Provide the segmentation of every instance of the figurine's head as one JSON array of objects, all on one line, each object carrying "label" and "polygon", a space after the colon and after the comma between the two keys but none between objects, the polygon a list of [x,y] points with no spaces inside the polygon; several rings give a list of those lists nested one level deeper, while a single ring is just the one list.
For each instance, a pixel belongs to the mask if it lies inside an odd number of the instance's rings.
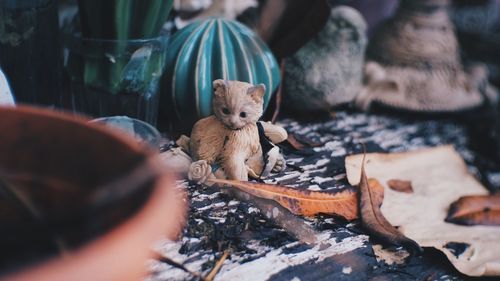
[{"label": "figurine's head", "polygon": [[213,82],[214,94],[212,102],[213,104],[213,111],[218,120],[222,122],[227,127],[234,130],[242,128],[249,124],[256,123],[262,115],[264,102],[263,98],[266,91],[265,85],[261,84],[257,85],[253,85],[248,83],[237,81],[231,81],[219,79]]}]

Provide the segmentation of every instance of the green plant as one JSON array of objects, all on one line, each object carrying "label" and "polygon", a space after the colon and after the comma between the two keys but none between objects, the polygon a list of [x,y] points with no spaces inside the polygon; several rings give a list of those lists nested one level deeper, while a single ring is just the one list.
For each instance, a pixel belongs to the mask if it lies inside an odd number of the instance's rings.
[{"label": "green plant", "polygon": [[[78,43],[81,56],[70,58],[70,67],[72,72],[77,74],[85,87],[96,88],[114,94],[121,92],[136,92],[143,93],[148,90],[149,77],[155,78],[162,69],[163,57],[161,53],[155,53],[150,45],[141,46],[141,41],[159,37],[162,26],[166,21],[173,5],[173,0],[79,0],[78,4],[82,35],[82,41]],[[131,46],[130,39],[134,42]]]}]

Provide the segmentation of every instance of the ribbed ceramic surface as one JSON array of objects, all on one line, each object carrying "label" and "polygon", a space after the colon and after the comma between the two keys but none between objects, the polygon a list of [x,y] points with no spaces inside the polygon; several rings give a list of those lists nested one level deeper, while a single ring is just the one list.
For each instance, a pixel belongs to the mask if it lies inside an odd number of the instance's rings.
[{"label": "ribbed ceramic surface", "polygon": [[214,18],[193,23],[175,33],[172,39],[167,56],[166,70],[162,79],[161,100],[161,111],[174,111],[179,118],[185,122],[189,119],[192,124],[198,119],[212,114],[212,81],[218,79],[237,80],[257,84],[262,83],[266,85],[265,106],[267,106],[272,93],[276,90],[280,81],[280,74],[278,65],[272,53],[264,43],[255,33],[245,26],[235,21]]}]

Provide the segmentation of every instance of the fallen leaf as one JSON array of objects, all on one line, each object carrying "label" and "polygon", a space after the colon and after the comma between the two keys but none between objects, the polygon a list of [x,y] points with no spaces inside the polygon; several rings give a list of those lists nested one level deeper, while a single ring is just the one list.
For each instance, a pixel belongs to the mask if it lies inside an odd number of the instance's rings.
[{"label": "fallen leaf", "polygon": [[411,182],[412,181],[393,179],[392,179],[387,182],[388,187],[392,189],[399,192],[409,193],[413,193],[413,190]]},{"label": "fallen leaf", "polygon": [[287,142],[290,146],[296,150],[303,150],[307,147],[305,145],[297,140],[294,135],[289,133],[288,135]]},{"label": "fallen leaf", "polygon": [[[470,172],[465,161],[452,145],[447,145],[413,151],[393,153],[367,153],[365,166],[368,177],[384,179],[384,186],[388,179],[398,178],[412,181],[415,191],[410,197],[405,193],[386,191],[381,211],[390,223],[406,236],[411,238],[421,245],[434,248],[442,252],[458,271],[469,276],[500,276],[500,252],[497,247],[500,243],[499,227],[467,227],[445,222],[446,217],[451,203],[462,196],[479,195],[488,195],[487,191]],[[359,185],[363,153],[346,157],[345,163],[348,180],[351,185]],[[466,243],[472,245],[457,258],[449,249],[444,246],[449,242]]]},{"label": "fallen leaf", "polygon": [[383,202],[384,192],[383,186],[375,179],[368,180],[364,167],[364,157],[361,166],[361,176],[359,184],[359,204],[361,220],[362,224],[367,231],[385,243],[396,246],[404,246],[410,253],[419,254],[423,252],[422,248],[414,241],[406,237],[390,224],[380,211],[380,208]]},{"label": "fallen leaf", "polygon": [[319,147],[324,145],[324,143],[314,142],[305,139],[297,136],[291,133],[288,134],[287,143],[294,149],[300,151],[309,148]]},{"label": "fallen leaf", "polygon": [[460,198],[451,204],[445,221],[448,222],[463,225],[489,225],[500,226],[500,195],[478,195],[474,196],[465,196]]},{"label": "fallen leaf", "polygon": [[355,191],[349,190],[345,190],[340,192],[336,192],[300,190],[286,186],[252,182],[247,182],[232,180],[210,179],[211,182],[226,185],[230,185],[257,197],[273,200],[297,215],[312,216],[319,214],[339,215],[348,220],[352,220],[358,218],[357,201],[357,196]]}]

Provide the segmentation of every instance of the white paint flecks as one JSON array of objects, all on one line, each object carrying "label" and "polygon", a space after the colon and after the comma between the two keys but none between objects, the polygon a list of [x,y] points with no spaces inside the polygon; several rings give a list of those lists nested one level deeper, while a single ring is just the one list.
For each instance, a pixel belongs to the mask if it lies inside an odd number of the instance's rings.
[{"label": "white paint flecks", "polygon": [[348,266],[342,268],[342,273],[345,274],[350,274],[352,271],[352,267]]},{"label": "white paint flecks", "polygon": [[314,164],[306,165],[302,166],[302,169],[305,170],[311,170],[319,168],[324,166],[330,162],[330,159],[322,158],[324,159],[320,159]]},{"label": "white paint flecks", "polygon": [[[330,233],[323,233],[318,236],[318,241],[317,245],[310,249],[298,253],[284,254],[282,248],[271,251],[261,258],[243,264],[235,263],[224,265],[221,269],[215,280],[223,281],[224,280],[236,280],[241,281],[266,280],[273,275],[288,267],[305,263],[312,260],[319,262],[329,257],[349,252],[358,248],[363,247],[368,238],[364,235],[355,236],[346,238],[339,242],[335,242],[336,238],[330,238]],[[323,250],[325,244],[331,244]],[[297,245],[295,242],[291,244]]]}]

